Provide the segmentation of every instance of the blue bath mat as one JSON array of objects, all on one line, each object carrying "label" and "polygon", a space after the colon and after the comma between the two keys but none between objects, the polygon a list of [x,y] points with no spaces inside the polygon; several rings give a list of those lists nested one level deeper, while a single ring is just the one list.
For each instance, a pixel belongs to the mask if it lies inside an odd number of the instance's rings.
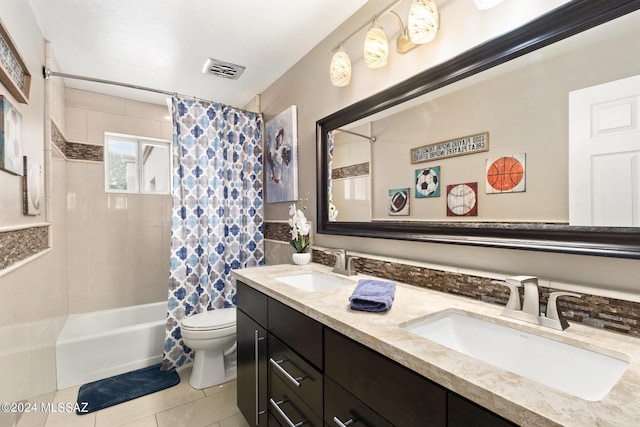
[{"label": "blue bath mat", "polygon": [[175,369],[160,371],[161,364],[151,366],[82,385],[79,390],[76,411],[80,415],[93,412],[153,393],[176,385],[181,381]]}]

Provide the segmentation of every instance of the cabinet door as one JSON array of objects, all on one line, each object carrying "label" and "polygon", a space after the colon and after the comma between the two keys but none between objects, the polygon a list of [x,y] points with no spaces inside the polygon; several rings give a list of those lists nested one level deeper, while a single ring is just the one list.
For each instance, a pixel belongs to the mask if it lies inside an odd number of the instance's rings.
[{"label": "cabinet door", "polygon": [[241,310],[237,310],[237,405],[250,426],[267,426],[267,419],[266,415],[268,403],[267,386],[267,332]]},{"label": "cabinet door", "polygon": [[394,425],[399,426],[446,426],[446,390],[412,371],[336,332],[325,327],[325,376],[329,377]]},{"label": "cabinet door", "polygon": [[467,400],[449,391],[448,396],[448,427],[466,427],[472,425],[478,427],[515,427],[516,425],[494,413]]}]

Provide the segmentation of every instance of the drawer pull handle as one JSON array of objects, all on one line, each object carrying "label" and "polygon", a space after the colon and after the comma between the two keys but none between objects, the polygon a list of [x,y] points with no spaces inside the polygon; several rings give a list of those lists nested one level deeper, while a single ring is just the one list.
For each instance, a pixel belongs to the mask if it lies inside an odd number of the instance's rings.
[{"label": "drawer pull handle", "polygon": [[354,423],[355,421],[354,419],[350,419],[344,422],[343,422],[336,416],[334,416],[333,421],[340,427],[346,427]]},{"label": "drawer pull handle", "polygon": [[308,420],[304,420],[297,423],[293,423],[289,417],[286,414],[280,407],[281,404],[288,402],[288,400],[281,400],[277,402],[272,398],[270,398],[270,402],[271,404],[274,408],[286,422],[289,427],[298,427],[306,423],[307,421]]},{"label": "drawer pull handle", "polygon": [[298,377],[294,377],[281,366],[279,365],[284,362],[288,360],[287,359],[279,360],[277,361],[272,358],[268,359],[272,365],[278,370],[293,384],[297,387],[300,387],[300,382],[306,378],[306,376]]}]

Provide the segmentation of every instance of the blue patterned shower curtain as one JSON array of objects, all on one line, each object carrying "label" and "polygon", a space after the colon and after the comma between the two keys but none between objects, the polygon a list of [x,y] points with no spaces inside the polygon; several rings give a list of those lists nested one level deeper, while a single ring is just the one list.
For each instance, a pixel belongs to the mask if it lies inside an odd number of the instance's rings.
[{"label": "blue patterned shower curtain", "polygon": [[162,368],[167,369],[180,366],[192,359],[193,352],[183,343],[179,326],[180,320],[189,315],[219,308],[236,306],[236,287],[230,276],[230,270],[264,264],[263,233],[263,211],[261,115],[249,113],[219,104],[180,98],[173,98],[174,133],[173,138],[173,195],[170,270],[167,325]]}]

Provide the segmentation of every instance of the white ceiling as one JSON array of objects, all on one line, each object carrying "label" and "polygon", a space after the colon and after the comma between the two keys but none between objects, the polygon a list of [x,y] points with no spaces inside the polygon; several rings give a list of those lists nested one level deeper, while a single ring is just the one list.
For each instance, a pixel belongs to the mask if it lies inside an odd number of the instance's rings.
[{"label": "white ceiling", "polygon": [[[60,72],[121,82],[194,96],[239,107],[243,107],[278,78],[364,4],[367,0],[91,0],[29,0],[45,37],[51,44]],[[65,79],[65,86],[155,103],[163,104],[166,96],[138,90],[71,79]],[[246,70],[237,81],[203,74],[202,69],[208,57],[245,66]]]}]

